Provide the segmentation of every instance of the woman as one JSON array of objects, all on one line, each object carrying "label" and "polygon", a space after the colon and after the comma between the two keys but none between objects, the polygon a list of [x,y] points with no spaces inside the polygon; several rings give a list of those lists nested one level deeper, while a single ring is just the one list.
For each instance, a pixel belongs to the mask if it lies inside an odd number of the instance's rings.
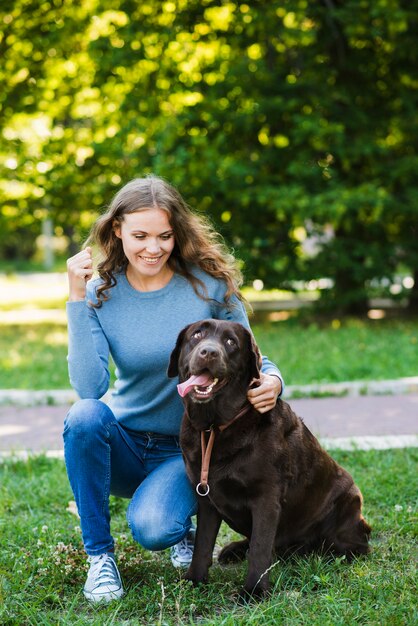
[{"label": "woman", "polygon": [[[187,478],[178,440],[183,407],[176,389],[176,380],[170,380],[166,373],[170,355],[180,330],[190,323],[205,318],[231,319],[250,326],[239,291],[240,275],[236,263],[208,223],[190,210],[178,192],[164,180],[151,175],[132,180],[117,193],[108,210],[95,222],[88,242],[97,244],[103,257],[98,267],[99,278],[91,280],[93,273],[92,250],[89,246],[68,260],[69,298],[67,305],[69,340],[68,360],[70,381],[81,399],[72,406],[65,420],[64,443],[66,467],[79,512],[84,545],[91,565],[83,592],[90,601],[109,600],[123,596],[123,587],[114,556],[114,544],[110,529],[109,494],[130,498],[127,519],[134,539],[146,549],[161,550],[170,547],[173,566],[187,566],[191,559],[193,546],[192,516],[196,511],[195,493]],[[263,356],[261,385],[247,393],[250,401],[261,414],[273,407],[282,389],[282,378],[276,366]],[[117,380],[108,404],[100,400],[109,388],[109,355],[115,363]]]}]

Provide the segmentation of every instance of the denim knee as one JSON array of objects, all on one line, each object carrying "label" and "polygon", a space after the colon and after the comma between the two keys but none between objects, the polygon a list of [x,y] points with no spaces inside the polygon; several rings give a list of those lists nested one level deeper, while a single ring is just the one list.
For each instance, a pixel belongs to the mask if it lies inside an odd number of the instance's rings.
[{"label": "denim knee", "polygon": [[133,539],[144,548],[151,551],[158,551],[163,550],[174,545],[180,541],[185,537],[191,526],[191,518],[188,527],[177,521],[168,519],[155,512],[155,514],[148,510],[139,510],[131,501],[127,513],[128,524],[132,534]]},{"label": "denim knee", "polygon": [[64,437],[73,436],[82,441],[87,441],[90,435],[95,435],[111,421],[115,420],[113,413],[105,403],[99,400],[93,399],[81,399],[74,403],[68,412],[64,422]]}]

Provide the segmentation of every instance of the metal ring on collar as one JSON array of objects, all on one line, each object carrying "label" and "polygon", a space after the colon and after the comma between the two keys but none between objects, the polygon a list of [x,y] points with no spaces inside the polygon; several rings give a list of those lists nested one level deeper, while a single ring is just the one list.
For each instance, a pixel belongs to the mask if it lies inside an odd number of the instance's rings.
[{"label": "metal ring on collar", "polygon": [[[209,484],[203,485],[202,484],[200,481],[196,487],[196,491],[198,495],[203,496],[207,496],[209,493],[210,489]],[[206,492],[202,493],[200,489],[203,488],[201,487],[205,487],[206,488]]]}]

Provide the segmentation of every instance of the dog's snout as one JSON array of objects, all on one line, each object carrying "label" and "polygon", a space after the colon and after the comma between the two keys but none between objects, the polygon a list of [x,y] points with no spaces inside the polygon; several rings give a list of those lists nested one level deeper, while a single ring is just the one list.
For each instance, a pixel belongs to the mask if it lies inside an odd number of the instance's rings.
[{"label": "dog's snout", "polygon": [[222,357],[222,351],[220,346],[218,342],[208,339],[203,341],[197,345],[195,350],[193,359],[196,363],[196,364],[200,362],[201,366],[212,364],[219,362]]},{"label": "dog's snout", "polygon": [[215,358],[219,356],[219,351],[217,347],[213,345],[205,345],[200,348],[199,352],[199,356],[206,359],[211,359]]},{"label": "dog's snout", "polygon": [[206,337],[194,346],[190,355],[189,362],[189,370],[194,373],[198,373],[208,369],[214,378],[220,378],[224,376],[226,371],[226,355],[222,345],[218,338]]}]

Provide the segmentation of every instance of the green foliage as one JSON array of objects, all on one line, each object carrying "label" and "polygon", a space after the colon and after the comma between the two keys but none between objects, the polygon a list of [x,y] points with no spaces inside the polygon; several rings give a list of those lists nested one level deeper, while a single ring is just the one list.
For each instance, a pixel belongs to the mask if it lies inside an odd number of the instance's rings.
[{"label": "green foliage", "polygon": [[[72,496],[62,461],[36,457],[24,462],[7,460],[0,463],[0,526],[3,543],[0,553],[0,622],[6,626],[65,624],[78,625],[128,624],[134,626],[141,624],[241,626],[310,624],[314,625],[379,624],[405,625],[416,623],[416,537],[414,533],[416,518],[414,479],[416,475],[417,452],[413,449],[363,452],[333,451],[333,457],[352,473],[364,496],[365,517],[373,527],[371,554],[352,563],[319,555],[282,559],[274,563],[271,571],[272,593],[266,600],[240,608],[236,601],[238,588],[245,575],[247,565],[220,567],[215,563],[211,569],[209,585],[195,589],[180,579],[180,573],[170,566],[168,552],[151,553],[144,551],[130,538],[125,517],[128,500],[111,498],[112,531],[115,536],[120,569],[127,592],[122,601],[103,606],[90,606],[80,592],[87,572],[78,519],[66,509]],[[223,524],[217,542],[222,546],[236,536]]]},{"label": "green foliage", "polygon": [[[292,287],[294,280],[328,277],[334,282],[328,301],[344,310],[362,311],[370,280],[384,277],[391,279],[401,263],[417,278],[410,302],[418,302],[418,254],[416,245],[418,217],[417,156],[417,62],[418,8],[401,0],[308,2],[291,0],[247,3],[186,0],[135,2],[131,0],[54,0],[3,0],[0,16],[2,22],[0,84],[1,129],[0,156],[6,166],[0,180],[0,256],[4,258],[30,258],[44,218],[52,216],[57,234],[77,249],[95,217],[121,183],[151,170],[175,182],[192,206],[208,214],[244,263],[247,282],[260,277],[268,287]],[[303,244],[307,235],[322,240],[319,255],[309,257]]]}]

